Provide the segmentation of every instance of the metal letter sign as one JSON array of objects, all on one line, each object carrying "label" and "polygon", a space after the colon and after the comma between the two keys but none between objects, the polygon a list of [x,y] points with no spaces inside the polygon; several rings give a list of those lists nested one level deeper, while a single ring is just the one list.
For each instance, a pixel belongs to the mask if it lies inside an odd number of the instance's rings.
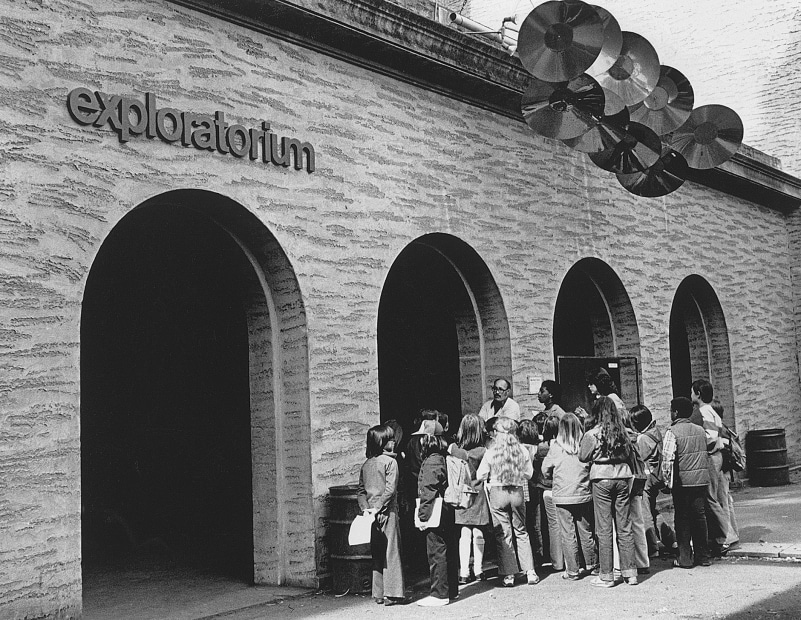
[{"label": "metal letter sign", "polygon": [[181,141],[181,145],[232,155],[238,158],[248,157],[254,161],[260,159],[264,162],[288,168],[293,160],[295,170],[302,170],[305,154],[305,167],[308,173],[315,171],[315,153],[312,145],[290,137],[281,137],[279,146],[279,138],[270,130],[270,123],[262,121],[260,128],[248,128],[242,125],[228,125],[223,112],[217,111],[212,115],[186,112],[167,107],[158,109],[154,93],[146,93],[144,102],[137,99],[108,94],[81,87],[70,91],[67,101],[68,111],[77,124],[101,127],[107,124],[118,134],[120,142],[125,143],[133,137],[144,134],[149,138],[159,137],[162,141],[171,142]]}]

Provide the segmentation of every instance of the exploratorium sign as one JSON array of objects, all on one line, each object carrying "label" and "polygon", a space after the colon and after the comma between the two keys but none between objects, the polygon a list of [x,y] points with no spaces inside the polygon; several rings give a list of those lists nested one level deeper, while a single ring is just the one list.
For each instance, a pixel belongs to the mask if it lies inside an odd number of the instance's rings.
[{"label": "exploratorium sign", "polygon": [[151,93],[145,93],[145,101],[100,92],[81,87],[70,91],[67,101],[68,112],[78,124],[101,127],[107,124],[118,133],[120,142],[125,143],[133,136],[144,134],[151,139],[157,137],[166,142],[180,142],[183,146],[229,154],[239,158],[247,156],[254,161],[260,159],[265,163],[289,167],[294,159],[294,169],[303,170],[303,157],[305,153],[306,170],[310,173],[315,170],[315,153],[312,145],[294,138],[279,137],[271,131],[269,122],[262,121],[261,128],[249,128],[236,124],[230,125],[226,122],[224,112],[216,111],[214,115],[185,112],[170,107],[158,108],[155,95]]}]

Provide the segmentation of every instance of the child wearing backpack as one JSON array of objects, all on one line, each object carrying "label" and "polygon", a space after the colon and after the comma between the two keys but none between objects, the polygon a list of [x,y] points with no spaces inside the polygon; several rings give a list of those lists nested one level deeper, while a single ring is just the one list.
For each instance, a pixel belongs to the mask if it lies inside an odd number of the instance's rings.
[{"label": "child wearing backpack", "polygon": [[407,602],[404,595],[404,582],[400,549],[400,534],[397,499],[398,467],[393,451],[394,447],[394,433],[391,427],[383,424],[368,429],[366,444],[366,461],[361,468],[357,494],[358,505],[365,514],[372,513],[374,517],[371,533],[372,575],[372,595],[376,603],[387,606]]},{"label": "child wearing backpack", "polygon": [[[739,463],[731,456],[733,448],[732,442],[736,441],[741,455],[743,451],[735,434],[723,424],[722,429],[721,437],[723,444],[724,463],[722,476],[725,492],[727,496],[727,503],[729,519],[729,526],[725,543],[728,548],[739,543],[739,533],[734,508],[734,503],[732,495],[730,491],[730,484],[733,478],[733,472],[738,465],[741,472],[744,468],[744,463]],[[711,403],[712,407],[722,420],[724,412],[724,408],[721,402],[714,397]]]},{"label": "child wearing backpack", "polygon": [[[457,509],[455,513],[455,524],[460,532],[459,547],[460,568],[459,573],[459,584],[467,584],[477,579],[484,580],[485,576],[482,568],[485,544],[484,531],[490,522],[488,505],[483,481],[476,480],[476,472],[486,451],[486,438],[484,430],[484,423],[477,415],[467,415],[462,419],[456,438],[456,442],[449,447],[449,451],[452,456],[463,459],[467,462],[471,476],[470,485],[475,494],[472,505],[463,509]],[[473,568],[470,567],[471,549],[473,558]]]}]

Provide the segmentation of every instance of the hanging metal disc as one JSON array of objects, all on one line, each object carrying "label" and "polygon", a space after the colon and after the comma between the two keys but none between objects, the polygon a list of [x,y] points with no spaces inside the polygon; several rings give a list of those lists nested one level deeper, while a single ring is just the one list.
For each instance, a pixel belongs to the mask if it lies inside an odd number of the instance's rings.
[{"label": "hanging metal disc", "polygon": [[581,75],[596,60],[603,44],[604,35],[602,21],[596,10],[589,4],[576,0],[545,2],[534,8],[525,19],[518,32],[517,52],[523,65],[529,73],[538,79],[549,82],[559,82],[571,80]]},{"label": "hanging metal disc", "polygon": [[554,83],[532,80],[522,98],[521,107],[525,121],[535,132],[546,137],[561,139],[573,138],[579,136],[588,130],[594,122],[594,117],[602,117],[604,110],[604,97],[602,89],[594,79],[584,74],[567,82]]},{"label": "hanging metal disc", "polygon": [[706,105],[693,110],[686,122],[669,137],[669,145],[685,157],[689,166],[695,169],[706,169],[713,168],[727,161],[738,151],[742,143],[744,131],[742,121],[736,112],[723,105]]},{"label": "hanging metal disc", "polygon": [[617,114],[607,115],[594,119],[591,127],[583,134],[575,138],[563,140],[564,144],[576,150],[586,153],[599,153],[613,148],[624,139],[629,121],[629,110],[624,106]]},{"label": "hanging metal disc", "polygon": [[631,122],[628,125],[622,139],[615,145],[602,151],[588,154],[591,160],[602,169],[619,174],[631,174],[637,172],[643,172],[655,164],[661,154],[661,142],[658,136],[650,129],[640,124]]},{"label": "hanging metal disc", "polygon": [[632,120],[650,127],[658,135],[664,135],[680,127],[689,117],[692,111],[694,100],[694,92],[688,79],[677,70],[662,64],[660,71],[660,77],[655,88],[642,102],[632,105],[630,109]]},{"label": "hanging metal disc", "polygon": [[604,114],[608,116],[618,115],[621,111],[626,110],[627,114],[627,123],[628,119],[629,111],[621,98],[615,93],[607,89],[603,89],[605,101]]},{"label": "hanging metal disc", "polygon": [[612,66],[601,74],[593,74],[603,88],[610,90],[620,96],[626,105],[633,105],[642,101],[656,88],[660,75],[660,65],[657,53],[651,44],[643,37],[635,33],[623,31],[623,43],[620,53]]},{"label": "hanging metal disc", "polygon": [[633,194],[645,197],[657,197],[664,196],[678,189],[686,180],[689,168],[685,158],[667,145],[663,145],[661,155],[657,162],[644,172],[638,172],[631,174],[616,174],[620,184]]},{"label": "hanging metal disc", "polygon": [[611,13],[605,9],[599,6],[592,6],[600,16],[602,22],[604,34],[604,38],[601,50],[597,58],[594,62],[585,72],[593,76],[606,72],[614,63],[618,57],[622,48],[623,41],[623,37],[621,29],[617,21]]}]

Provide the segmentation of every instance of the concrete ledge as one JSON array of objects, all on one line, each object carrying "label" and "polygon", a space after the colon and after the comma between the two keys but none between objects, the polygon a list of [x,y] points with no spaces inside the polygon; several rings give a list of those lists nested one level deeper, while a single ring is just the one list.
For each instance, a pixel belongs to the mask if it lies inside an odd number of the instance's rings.
[{"label": "concrete ledge", "polygon": [[797,545],[766,543],[741,543],[735,548],[730,550],[727,554],[728,557],[767,558],[786,558],[801,559],[801,546]]}]

